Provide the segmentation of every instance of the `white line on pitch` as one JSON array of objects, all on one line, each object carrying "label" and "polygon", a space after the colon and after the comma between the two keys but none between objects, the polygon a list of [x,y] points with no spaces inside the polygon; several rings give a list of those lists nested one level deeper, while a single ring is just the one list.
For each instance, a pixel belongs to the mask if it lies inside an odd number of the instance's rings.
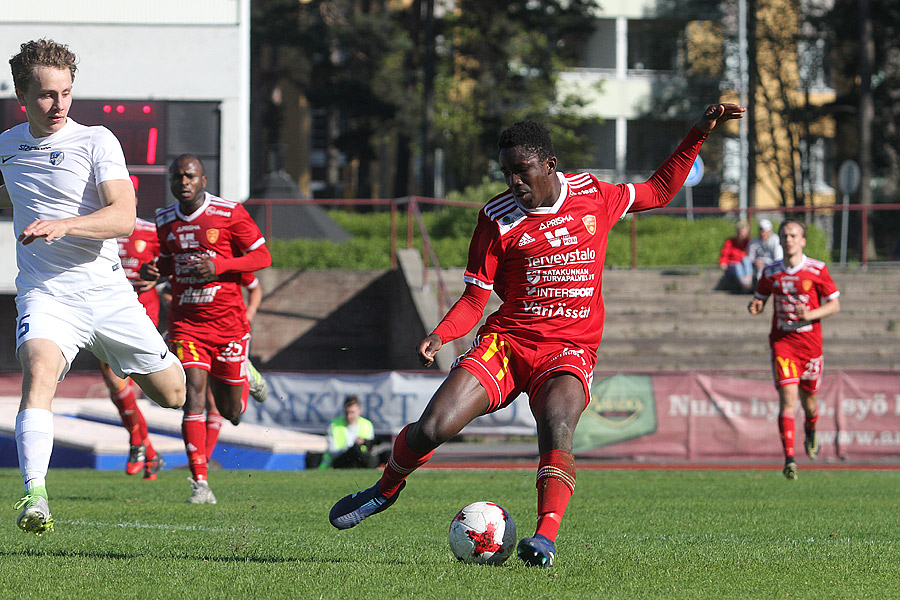
[{"label": "white line on pitch", "polygon": [[[57,523],[68,525],[92,527],[112,527],[142,529],[151,529],[175,531],[196,531],[217,533],[238,532],[251,532],[258,533],[262,531],[260,528],[240,528],[236,527],[222,528],[212,528],[200,526],[190,525],[153,524],[135,523],[109,523],[103,522],[81,521],[57,520]],[[268,536],[276,532],[266,532]]]}]

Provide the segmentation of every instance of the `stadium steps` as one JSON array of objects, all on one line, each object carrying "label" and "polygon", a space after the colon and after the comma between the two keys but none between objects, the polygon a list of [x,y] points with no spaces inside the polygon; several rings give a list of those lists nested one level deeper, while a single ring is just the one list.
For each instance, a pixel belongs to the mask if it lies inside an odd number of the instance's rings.
[{"label": "stadium steps", "polygon": [[[603,340],[598,351],[598,369],[616,371],[701,369],[747,370],[767,369],[769,360],[768,337],[771,315],[771,302],[762,315],[750,316],[745,309],[752,296],[715,290],[722,273],[714,268],[669,269],[633,270],[607,269],[604,273],[603,291],[606,314]],[[829,269],[841,292],[841,313],[823,321],[826,368],[859,369],[900,369],[900,269],[874,268],[865,271],[834,268]],[[458,297],[464,287],[461,269],[448,269],[443,272],[449,296]],[[500,303],[493,295],[486,315]],[[472,337],[471,333],[464,341],[466,348]]]},{"label": "stadium steps", "polygon": [[[115,426],[105,423],[86,421],[72,415],[71,411],[84,400],[56,399],[54,403],[54,450],[50,464],[51,468],[90,468],[106,470],[124,470],[129,452],[128,434],[120,423]],[[0,467],[18,467],[15,433],[15,423],[18,410],[19,398],[0,399]],[[153,445],[171,467],[170,459],[186,463],[184,445],[180,438],[164,436],[153,436]],[[107,404],[116,410],[107,399]]]},{"label": "stadium steps", "polygon": [[[397,271],[297,271],[268,269],[260,274],[265,296],[255,324],[251,352],[264,370],[378,370],[418,368],[412,348],[437,322],[438,309],[423,310],[422,291],[436,296],[439,287],[436,270],[428,269],[426,278],[410,276],[416,269],[406,267],[407,279]],[[603,370],[768,369],[768,334],[772,310],[770,302],[763,315],[751,316],[745,310],[751,296],[715,290],[722,273],[713,266],[658,269],[607,269],[604,274],[605,326],[597,367]],[[827,368],[900,369],[900,270],[893,268],[848,269],[830,268],[841,293],[841,312],[823,322]],[[445,269],[440,272],[446,290],[445,309],[463,292],[463,269]],[[475,330],[440,353],[441,369],[471,344]],[[500,306],[497,296],[491,295],[485,316]]]},{"label": "stadium steps", "polygon": [[[106,470],[123,470],[129,451],[128,435],[123,428],[116,407],[108,400],[59,398],[53,402],[55,437],[51,467],[85,467]],[[237,427],[225,421],[212,459],[226,469],[296,470],[305,468],[306,454],[323,452],[327,448],[324,436],[244,423]],[[167,469],[187,466],[187,460],[181,434],[182,411],[164,409],[147,400],[138,400],[139,405],[148,425],[154,447],[165,459]],[[15,439],[15,420],[18,409],[18,398],[0,399],[0,467],[17,467]]]}]

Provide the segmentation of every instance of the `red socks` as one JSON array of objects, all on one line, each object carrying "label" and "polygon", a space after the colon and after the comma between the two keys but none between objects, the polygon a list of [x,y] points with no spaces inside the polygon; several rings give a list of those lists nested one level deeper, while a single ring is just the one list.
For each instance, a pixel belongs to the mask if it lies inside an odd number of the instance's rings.
[{"label": "red socks", "polygon": [[194,480],[198,481],[207,479],[206,433],[206,418],[204,414],[184,414],[182,425],[182,433],[189,462],[189,466]]},{"label": "red socks", "polygon": [[794,449],[795,427],[795,420],[792,414],[781,413],[778,418],[778,426],[784,452],[785,458],[793,458],[795,455]]},{"label": "red socks", "polygon": [[396,494],[401,484],[413,471],[427,462],[433,456],[433,451],[424,454],[420,454],[410,449],[406,441],[406,435],[410,425],[406,425],[399,434],[394,443],[391,454],[378,485],[381,492],[386,496],[390,497]]},{"label": "red socks", "polygon": [[126,381],[124,386],[118,392],[110,394],[111,399],[119,412],[123,425],[129,432],[131,445],[141,445],[148,436],[147,424],[141,412],[136,403],[136,399],[133,387],[131,381]]},{"label": "red socks", "polygon": [[225,420],[221,415],[222,414],[208,412],[206,418],[206,453],[207,461],[211,456],[217,443],[221,428]]},{"label": "red socks", "polygon": [[818,417],[818,411],[811,415],[807,414],[805,418],[804,429],[805,427],[805,432],[812,432],[816,430],[816,426]]},{"label": "red socks", "polygon": [[536,480],[536,485],[538,493],[538,523],[535,535],[543,535],[552,541],[556,539],[562,518],[575,487],[576,473],[573,454],[562,450],[552,450],[541,455]]}]

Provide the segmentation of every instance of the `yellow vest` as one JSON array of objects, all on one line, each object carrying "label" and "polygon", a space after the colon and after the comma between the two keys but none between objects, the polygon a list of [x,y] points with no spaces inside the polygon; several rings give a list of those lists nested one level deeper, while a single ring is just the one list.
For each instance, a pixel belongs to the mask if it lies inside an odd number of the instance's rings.
[{"label": "yellow vest", "polygon": [[[345,449],[348,447],[348,433],[346,417],[342,416],[335,418],[328,427],[337,447]],[[366,440],[372,440],[374,437],[374,427],[371,421],[363,417],[359,417],[357,421],[357,428],[356,437],[362,438]],[[331,455],[326,451],[323,455],[319,468],[327,468],[331,465],[332,459]],[[365,445],[362,449],[366,450]]]}]

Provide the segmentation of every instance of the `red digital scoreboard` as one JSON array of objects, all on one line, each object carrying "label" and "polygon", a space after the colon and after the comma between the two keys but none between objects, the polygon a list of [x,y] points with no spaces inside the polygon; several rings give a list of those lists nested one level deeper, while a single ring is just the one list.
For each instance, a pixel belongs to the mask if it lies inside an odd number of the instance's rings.
[{"label": "red digital scoreboard", "polygon": [[[115,100],[91,100],[76,98],[73,102],[69,114],[75,121],[84,125],[103,125],[112,131],[120,141],[128,168],[138,196],[138,215],[151,221],[155,210],[167,203],[166,158],[166,136],[165,101]],[[0,132],[26,120],[25,113],[16,98],[0,100],[2,104]]]}]

